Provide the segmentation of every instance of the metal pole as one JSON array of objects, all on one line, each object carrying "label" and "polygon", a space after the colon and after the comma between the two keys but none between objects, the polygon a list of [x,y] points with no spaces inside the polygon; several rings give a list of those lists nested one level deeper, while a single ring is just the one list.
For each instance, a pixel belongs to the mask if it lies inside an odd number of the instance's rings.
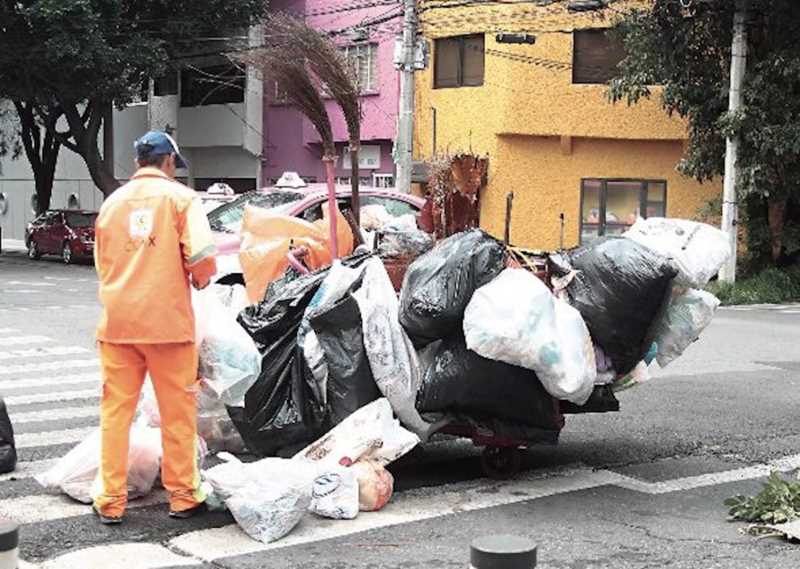
[{"label": "metal pole", "polygon": [[511,535],[491,535],[475,539],[471,545],[470,554],[470,569],[534,569],[537,564],[537,545],[528,539]]},{"label": "metal pole", "polygon": [[400,93],[397,140],[397,172],[396,189],[401,192],[410,192],[411,188],[412,163],[413,159],[413,134],[414,124],[413,120],[414,108],[414,67],[416,36],[416,0],[404,0],[403,41],[403,53],[402,66],[400,70]]},{"label": "metal pole", "polygon": [[[726,148],[721,227],[723,231],[728,232],[731,251],[731,256],[727,262],[722,268],[719,276],[721,281],[731,283],[735,282],[737,249],[737,230],[738,204],[736,186],[738,175],[738,137],[729,137],[726,142]],[[734,21],[731,62],[729,100],[729,113],[735,113],[741,106],[741,90],[744,78],[747,52],[746,19],[748,7],[748,0],[737,0]]]}]

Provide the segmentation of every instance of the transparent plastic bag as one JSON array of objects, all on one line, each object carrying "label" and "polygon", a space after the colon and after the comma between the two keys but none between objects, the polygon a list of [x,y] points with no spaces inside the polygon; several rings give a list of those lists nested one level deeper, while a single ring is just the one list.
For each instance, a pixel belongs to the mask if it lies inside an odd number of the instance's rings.
[{"label": "transparent plastic bag", "polygon": [[711,322],[720,302],[713,294],[700,290],[685,290],[679,289],[674,291],[664,316],[657,324],[654,341],[657,345],[656,361],[663,368],[676,359],[698,338],[702,332]]},{"label": "transparent plastic bag", "polygon": [[660,218],[639,219],[624,236],[650,248],[671,259],[678,271],[675,281],[678,285],[699,289],[704,287],[719,271],[731,254],[728,235],[719,229],[707,224],[682,219]]},{"label": "transparent plastic bag", "polygon": [[533,370],[547,391],[554,397],[581,405],[585,403],[591,394],[597,374],[593,348],[588,330],[579,313],[565,302],[554,297],[544,283],[530,272],[523,269],[506,269],[494,280],[476,291],[466,309],[463,325],[467,347],[482,357]]},{"label": "transparent plastic bag", "polygon": [[295,455],[294,459],[316,464],[320,469],[333,468],[338,465],[348,466],[361,459],[372,459],[383,465],[387,465],[413,449],[420,441],[418,436],[402,427],[394,417],[389,402],[386,398],[381,398],[361,408],[347,418],[321,438]]},{"label": "transparent plastic bag", "polygon": [[[34,477],[39,484],[48,489],[57,489],[79,502],[90,504],[93,500],[93,495],[99,490],[99,484],[96,480],[99,470],[101,439],[100,430],[96,429],[85,439],[60,459],[48,470]],[[149,494],[159,476],[162,451],[160,430],[141,424],[133,424],[130,435],[128,462],[128,499],[134,499]]]},{"label": "transparent plastic bag", "polygon": [[359,483],[356,469],[345,467],[337,467],[324,472],[316,478],[313,485],[310,511],[320,516],[333,519],[354,519],[359,513]]}]

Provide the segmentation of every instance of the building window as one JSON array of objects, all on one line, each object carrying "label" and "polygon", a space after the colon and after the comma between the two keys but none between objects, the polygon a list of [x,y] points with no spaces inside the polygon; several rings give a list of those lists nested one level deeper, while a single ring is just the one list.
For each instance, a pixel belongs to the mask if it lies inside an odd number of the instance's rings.
[{"label": "building window", "polygon": [[604,235],[620,235],[630,227],[638,218],[663,217],[666,213],[666,181],[583,179],[581,190],[581,244]]},{"label": "building window", "polygon": [[394,178],[393,174],[373,174],[373,186],[376,188],[394,188]]},{"label": "building window", "polygon": [[219,65],[197,66],[190,66],[181,70],[181,106],[185,107],[244,102],[244,97],[246,85],[246,76],[244,70],[231,63],[224,63]]},{"label": "building window", "polygon": [[154,96],[159,96],[178,95],[178,86],[179,80],[177,70],[168,70],[166,74],[163,76],[154,80]]},{"label": "building window", "polygon": [[446,88],[468,86],[481,86],[484,82],[484,70],[485,64],[484,35],[470,35],[439,39],[435,40],[434,67],[434,88]]},{"label": "building window", "polygon": [[573,31],[573,60],[572,67],[573,77],[572,82],[576,84],[606,84],[618,73],[617,66],[625,56],[625,50],[620,40],[608,33],[609,29],[587,29]]},{"label": "building window", "polygon": [[378,44],[372,43],[366,43],[347,46],[340,49],[351,68],[358,89],[360,93],[373,93],[378,91],[378,79],[377,58]]}]

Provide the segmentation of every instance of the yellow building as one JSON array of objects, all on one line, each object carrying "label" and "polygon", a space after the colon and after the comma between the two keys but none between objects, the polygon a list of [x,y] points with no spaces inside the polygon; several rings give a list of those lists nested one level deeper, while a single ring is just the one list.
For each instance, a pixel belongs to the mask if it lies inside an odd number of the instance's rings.
[{"label": "yellow building", "polygon": [[438,155],[468,152],[489,156],[488,186],[481,197],[481,225],[495,236],[503,236],[506,194],[514,192],[511,241],[520,246],[547,249],[560,247],[563,214],[563,246],[570,247],[599,234],[619,234],[638,216],[694,217],[699,207],[721,191],[721,183],[700,184],[675,171],[684,149],[686,134],[685,124],[661,110],[657,90],[652,99],[630,107],[624,103],[611,104],[607,97],[607,81],[621,56],[621,49],[604,30],[612,26],[625,2],[597,12],[570,13],[567,1],[481,4],[451,0],[424,0],[419,6],[421,31],[431,46],[431,66],[416,75],[415,159],[426,160]]}]

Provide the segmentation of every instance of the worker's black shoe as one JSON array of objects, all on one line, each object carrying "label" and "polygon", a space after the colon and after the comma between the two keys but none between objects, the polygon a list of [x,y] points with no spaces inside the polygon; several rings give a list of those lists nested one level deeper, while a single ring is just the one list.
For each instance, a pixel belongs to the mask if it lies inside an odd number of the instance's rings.
[{"label": "worker's black shoe", "polygon": [[170,511],[169,516],[176,519],[188,519],[197,515],[202,514],[207,512],[208,510],[207,504],[204,502],[194,507],[186,510],[178,511]]},{"label": "worker's black shoe", "polygon": [[92,508],[94,512],[98,517],[100,522],[104,525],[117,525],[121,524],[123,520],[122,516],[114,517],[105,515],[98,510],[96,506],[93,505]]}]

